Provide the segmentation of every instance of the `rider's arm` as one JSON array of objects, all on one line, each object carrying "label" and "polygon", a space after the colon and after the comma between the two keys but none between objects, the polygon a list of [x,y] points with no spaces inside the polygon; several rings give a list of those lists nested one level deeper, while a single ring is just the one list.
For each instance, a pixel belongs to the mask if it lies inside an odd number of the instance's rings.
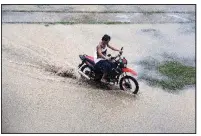
[{"label": "rider's arm", "polygon": [[108,44],[108,47],[111,49],[115,51],[119,51],[119,52],[121,51],[117,49]]},{"label": "rider's arm", "polygon": [[106,59],[106,56],[103,55],[101,49],[101,47],[99,46],[97,46],[97,51],[99,56],[105,59]]}]

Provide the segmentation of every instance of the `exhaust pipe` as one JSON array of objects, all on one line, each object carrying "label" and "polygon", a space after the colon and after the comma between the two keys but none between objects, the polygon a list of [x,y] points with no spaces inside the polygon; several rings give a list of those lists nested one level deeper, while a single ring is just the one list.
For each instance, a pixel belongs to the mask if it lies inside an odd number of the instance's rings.
[{"label": "exhaust pipe", "polygon": [[86,74],[79,70],[78,69],[78,73],[85,77],[86,79],[90,80],[90,79]]}]

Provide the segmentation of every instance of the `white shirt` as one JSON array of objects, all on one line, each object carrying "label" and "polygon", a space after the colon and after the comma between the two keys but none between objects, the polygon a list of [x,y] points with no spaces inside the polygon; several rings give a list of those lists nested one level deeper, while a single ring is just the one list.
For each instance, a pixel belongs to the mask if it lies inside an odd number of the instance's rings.
[{"label": "white shirt", "polygon": [[[101,60],[105,60],[102,58],[98,58],[97,52],[97,48],[96,47],[94,54],[94,60],[95,64],[99,62]],[[107,46],[104,48],[101,47],[101,51],[102,53],[106,51],[107,51]]]}]

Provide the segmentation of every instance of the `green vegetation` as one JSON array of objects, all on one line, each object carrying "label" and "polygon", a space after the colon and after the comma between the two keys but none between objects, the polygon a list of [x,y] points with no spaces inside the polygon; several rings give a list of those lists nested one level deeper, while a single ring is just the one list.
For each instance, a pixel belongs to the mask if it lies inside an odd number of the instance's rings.
[{"label": "green vegetation", "polygon": [[195,68],[191,66],[186,66],[178,62],[170,61],[168,62],[166,62],[158,67],[159,68],[159,72],[171,79],[173,82],[171,82],[172,83],[174,82],[177,83],[182,87],[182,86],[195,84]]},{"label": "green vegetation", "polygon": [[114,24],[132,24],[129,22],[96,22],[91,21],[87,22],[83,22],[85,23],[81,22],[62,22],[48,23],[51,24],[61,24],[66,25],[79,24],[109,24],[107,25]]},{"label": "green vegetation", "polygon": [[153,59],[154,60],[145,60],[140,62],[139,64],[141,64],[145,69],[150,71],[151,73],[151,70],[154,70],[158,72],[158,74],[162,75],[165,78],[159,79],[151,77],[150,77],[146,74],[143,75],[139,78],[146,81],[152,86],[157,86],[161,87],[166,90],[173,92],[176,90],[180,90],[184,88],[187,85],[195,85],[196,81],[196,75],[195,67],[189,66],[187,66],[177,61],[165,61],[161,63],[160,63]]},{"label": "green vegetation", "polygon": [[155,14],[166,13],[165,11],[147,11],[149,12],[145,11],[143,11],[141,12],[145,15],[151,15]]}]

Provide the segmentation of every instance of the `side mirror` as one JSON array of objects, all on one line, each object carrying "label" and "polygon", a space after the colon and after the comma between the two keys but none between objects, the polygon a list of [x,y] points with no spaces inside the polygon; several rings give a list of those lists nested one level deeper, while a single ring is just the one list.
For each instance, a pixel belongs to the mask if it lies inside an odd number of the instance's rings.
[{"label": "side mirror", "polygon": [[122,52],[123,48],[123,46],[121,49]]}]

